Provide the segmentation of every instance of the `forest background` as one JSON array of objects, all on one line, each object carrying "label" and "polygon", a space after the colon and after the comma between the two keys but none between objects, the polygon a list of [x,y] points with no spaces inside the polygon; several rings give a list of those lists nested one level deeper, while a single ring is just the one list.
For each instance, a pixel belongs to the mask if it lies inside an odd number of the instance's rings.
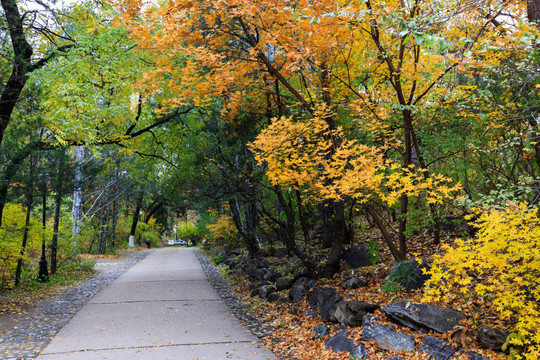
[{"label": "forest background", "polygon": [[[538,23],[540,19],[539,1],[421,1],[329,0],[267,1],[257,0],[84,2],[69,5],[2,0],[0,63],[0,285],[4,289],[35,278],[40,254],[47,253],[51,275],[82,253],[107,253],[134,244],[154,246],[175,237],[228,249],[242,247],[252,259],[283,245],[312,278],[330,278],[341,270],[342,251],[355,243],[369,244],[381,262],[402,261],[420,255],[433,259],[432,279],[425,299],[444,302],[445,289],[462,288],[461,294],[478,300],[491,296],[495,311],[510,321],[515,346],[525,346],[524,354],[539,354],[540,332],[534,325],[540,314],[540,239],[536,214],[539,198],[540,144]],[[455,242],[447,236],[445,223],[459,217],[476,222],[477,232]],[[409,250],[415,238],[430,232],[424,248]]]}]

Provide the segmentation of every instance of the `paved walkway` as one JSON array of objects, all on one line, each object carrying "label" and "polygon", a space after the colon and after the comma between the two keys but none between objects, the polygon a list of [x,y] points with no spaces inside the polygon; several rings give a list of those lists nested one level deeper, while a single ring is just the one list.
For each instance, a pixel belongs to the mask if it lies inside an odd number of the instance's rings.
[{"label": "paved walkway", "polygon": [[235,318],[208,282],[192,248],[168,248],[157,250],[111,283],[92,299],[55,337],[38,358],[44,360],[80,359],[147,360],[173,359],[178,360],[261,359],[277,359],[274,355],[264,349],[257,339]]}]

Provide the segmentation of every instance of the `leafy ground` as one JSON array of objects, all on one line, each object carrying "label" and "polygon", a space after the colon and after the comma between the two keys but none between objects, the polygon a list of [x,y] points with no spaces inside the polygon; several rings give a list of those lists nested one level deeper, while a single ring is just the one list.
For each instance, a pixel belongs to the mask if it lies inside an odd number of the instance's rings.
[{"label": "leafy ground", "polygon": [[94,265],[97,258],[110,258],[115,257],[110,255],[102,256],[83,255],[79,257],[78,261],[66,262],[62,264],[56,274],[50,277],[49,283],[41,283],[31,278],[24,279],[19,287],[11,289],[6,289],[0,292],[0,336],[9,330],[19,322],[25,319],[25,314],[29,312],[37,306],[41,301],[47,301],[62,292],[63,290],[74,287],[88,280],[95,274]]},{"label": "leafy ground", "polygon": [[[324,349],[324,344],[328,337],[340,331],[339,325],[326,323],[331,327],[330,335],[314,341],[314,326],[323,324],[319,317],[310,317],[305,311],[308,307],[307,301],[294,304],[281,304],[271,303],[256,297],[250,297],[249,282],[247,275],[230,271],[224,264],[219,267],[232,284],[233,290],[248,306],[253,313],[269,327],[273,329],[272,335],[264,339],[265,344],[282,359],[350,359],[349,354],[335,354]],[[444,335],[432,332],[428,334],[419,334],[401,326],[399,331],[415,337],[418,345],[426,335],[437,337],[464,349],[475,352],[493,360],[507,359],[505,355],[481,348],[476,339],[476,330],[479,325],[488,325],[501,329],[508,327],[492,312],[490,303],[466,303],[457,294],[450,298],[451,303],[438,304],[461,312],[467,317],[451,332]],[[393,264],[390,254],[382,250],[379,254],[382,263],[361,269],[362,275],[370,280],[368,287],[352,290],[345,290],[340,287],[341,274],[336,274],[333,279],[318,280],[317,286],[332,287],[348,300],[369,302],[383,306],[389,303],[405,299],[415,302],[422,302],[422,291],[407,292],[388,285],[385,277]],[[410,241],[410,252],[416,256],[428,258],[440,252],[440,246],[434,246],[432,237],[427,234],[421,234]],[[361,341],[368,349],[372,359],[385,359],[393,355],[400,355],[406,359],[427,359],[426,355],[386,352],[378,350],[374,343]],[[348,327],[349,337],[359,341],[362,334],[362,327]],[[378,309],[374,315],[381,319],[386,319],[385,315]],[[288,298],[288,291],[284,290],[280,295]],[[451,243],[454,238],[448,237],[443,242]],[[383,320],[382,324],[396,326],[388,321]],[[384,244],[378,242],[378,249],[384,249]]]}]

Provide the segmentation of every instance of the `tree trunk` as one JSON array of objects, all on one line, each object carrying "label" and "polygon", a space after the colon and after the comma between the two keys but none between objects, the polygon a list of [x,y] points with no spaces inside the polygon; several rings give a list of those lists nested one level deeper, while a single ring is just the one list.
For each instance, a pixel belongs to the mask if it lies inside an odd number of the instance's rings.
[{"label": "tree trunk", "polygon": [[98,254],[102,255],[105,254],[106,250],[106,246],[108,238],[108,229],[109,217],[109,213],[110,211],[108,206],[106,209],[103,209],[102,216],[100,222],[100,232],[98,246]]},{"label": "tree trunk", "polygon": [[293,207],[291,203],[287,202],[280,187],[276,184],[273,189],[278,198],[279,208],[285,213],[286,223],[284,224],[280,223],[281,231],[281,239],[287,248],[288,252],[297,256],[306,267],[309,275],[313,278],[319,278],[321,274],[320,270],[316,264],[303,252],[299,248],[296,243],[296,219]]},{"label": "tree trunk", "polygon": [[18,286],[20,283],[20,279],[22,271],[23,261],[23,257],[25,253],[27,244],[28,235],[31,216],[31,211],[32,207],[33,197],[31,186],[28,194],[27,192],[26,201],[27,206],[25,224],[22,242],[20,253],[20,257],[17,262],[16,272],[15,277],[15,286]]},{"label": "tree trunk", "polygon": [[115,248],[115,236],[117,224],[118,214],[118,201],[117,197],[118,187],[118,182],[115,182],[115,184],[113,188],[113,194],[114,198],[112,206],[112,220],[110,238],[110,248],[113,249]]},{"label": "tree trunk", "polygon": [[58,165],[56,197],[55,198],[55,208],[54,219],[53,234],[51,244],[51,260],[50,267],[52,276],[57,272],[57,260],[58,242],[58,238],[60,215],[62,198],[63,194],[64,174],[64,154],[61,150]]},{"label": "tree trunk", "polygon": [[4,88],[0,97],[0,144],[2,143],[6,129],[11,119],[11,115],[26,83],[28,78],[28,74],[32,69],[31,58],[34,51],[26,39],[23,24],[23,17],[20,15],[16,0],[0,0],[4,13],[6,19],[13,50],[13,64],[10,76]]},{"label": "tree trunk", "polygon": [[326,264],[321,275],[325,277],[330,277],[334,274],[339,271],[339,264],[341,259],[346,236],[346,228],[344,202],[340,201],[338,202],[333,202],[328,206],[332,209],[330,216],[326,223],[330,226],[330,232],[332,239],[330,249],[330,254],[327,259]]},{"label": "tree trunk", "polygon": [[[254,232],[253,226],[256,221],[252,218],[253,214],[252,214],[250,209],[245,209],[246,217],[246,225],[242,220],[241,210],[237,200],[234,196],[229,201],[229,206],[232,216],[235,225],[239,232],[244,244],[248,250],[249,254],[251,258],[255,258],[259,251]],[[254,210],[256,213],[256,204]]]},{"label": "tree trunk", "polygon": [[129,247],[134,247],[135,245],[135,236],[137,225],[139,218],[139,214],[141,210],[143,199],[144,194],[142,190],[140,190],[140,194],[138,195],[136,205],[135,212],[134,212],[132,224],[129,237]]},{"label": "tree trunk", "polygon": [[47,282],[49,276],[48,272],[46,256],[46,240],[45,236],[47,215],[47,185],[45,176],[43,176],[43,182],[42,187],[43,185],[42,200],[42,231],[43,229],[41,252],[41,258],[39,264],[38,281],[43,282]]},{"label": "tree trunk", "polygon": [[83,176],[84,154],[84,146],[78,146],[76,152],[76,160],[74,190],[73,198],[72,215],[72,244],[73,250],[72,259],[77,255],[78,238],[80,233],[80,228],[82,217],[82,190]]}]

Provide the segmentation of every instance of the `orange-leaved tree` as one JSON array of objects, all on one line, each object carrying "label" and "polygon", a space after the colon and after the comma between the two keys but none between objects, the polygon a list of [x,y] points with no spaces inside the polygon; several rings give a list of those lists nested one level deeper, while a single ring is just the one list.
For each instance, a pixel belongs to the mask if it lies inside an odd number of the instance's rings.
[{"label": "orange-leaved tree", "polygon": [[[522,15],[526,4],[522,1],[496,1],[489,4],[454,1],[347,1],[325,0],[302,1],[222,0],[203,2],[182,0],[153,4],[138,0],[116,2],[123,15],[120,22],[129,28],[140,49],[152,53],[157,69],[147,73],[145,84],[152,91],[168,91],[173,95],[166,105],[191,104],[198,106],[214,106],[218,101],[223,118],[234,127],[239,112],[258,108],[268,112],[267,120],[293,115],[297,121],[310,121],[321,103],[329,110],[322,119],[332,132],[341,124],[349,139],[359,138],[371,145],[397,144],[386,152],[385,156],[399,161],[402,168],[412,172],[411,164],[427,170],[428,166],[417,131],[432,119],[440,101],[451,91],[456,70],[474,60],[475,51],[481,51],[504,36],[507,27],[500,22],[500,13]],[[339,261],[344,235],[343,199],[337,197],[327,197],[321,209],[332,230],[328,234],[335,245],[330,256],[332,264]],[[398,245],[394,257],[404,259],[407,251],[406,235],[409,206],[408,193],[400,193]],[[318,134],[329,149],[328,157],[341,146],[342,137],[328,136],[324,132]],[[389,234],[379,214],[372,212],[376,222]],[[425,181],[430,178],[429,171],[422,171]]]}]

